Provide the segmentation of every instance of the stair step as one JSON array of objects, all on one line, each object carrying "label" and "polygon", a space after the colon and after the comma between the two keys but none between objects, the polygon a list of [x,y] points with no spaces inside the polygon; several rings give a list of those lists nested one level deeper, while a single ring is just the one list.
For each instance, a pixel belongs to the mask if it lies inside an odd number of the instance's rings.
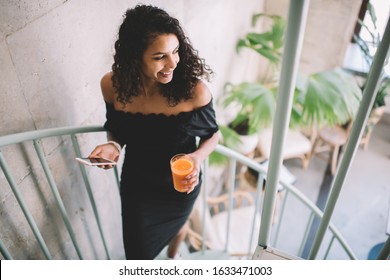
[{"label": "stair step", "polygon": [[228,253],[224,251],[211,250],[207,250],[203,252],[199,252],[191,253],[188,255],[186,255],[186,259],[193,260],[225,260],[230,259],[230,257]]},{"label": "stair step", "polygon": [[297,260],[302,259],[284,252],[268,246],[267,248],[261,247],[262,246],[257,246],[253,258],[253,260]]}]

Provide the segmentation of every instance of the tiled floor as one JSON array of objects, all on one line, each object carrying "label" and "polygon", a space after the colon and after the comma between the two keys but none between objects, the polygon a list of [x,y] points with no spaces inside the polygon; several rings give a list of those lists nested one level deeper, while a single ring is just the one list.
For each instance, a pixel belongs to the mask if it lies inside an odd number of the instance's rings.
[{"label": "tiled floor", "polygon": [[[385,241],[388,236],[386,232],[389,221],[390,209],[390,114],[386,114],[374,129],[371,140],[366,150],[358,149],[357,153],[346,179],[333,213],[331,221],[341,233],[356,255],[358,259],[367,259],[370,251],[377,244]],[[297,160],[289,160],[284,163],[292,173],[297,176],[297,181],[294,185],[305,194],[315,203],[320,193],[320,188],[327,166],[326,162],[314,156],[311,161],[308,169],[304,171],[301,167],[301,163]],[[286,228],[290,230],[294,228],[299,218],[299,208],[296,213],[290,213],[290,223]],[[344,259],[345,255],[339,252],[336,248],[330,254],[328,258],[335,259]],[[287,240],[284,240],[280,246],[284,247],[287,251],[292,249]]]}]

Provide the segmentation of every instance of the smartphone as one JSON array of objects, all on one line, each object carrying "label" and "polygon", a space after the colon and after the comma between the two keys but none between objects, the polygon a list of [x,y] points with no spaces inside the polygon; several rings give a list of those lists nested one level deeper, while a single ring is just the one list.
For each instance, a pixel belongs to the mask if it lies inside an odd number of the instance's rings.
[{"label": "smartphone", "polygon": [[117,162],[110,160],[102,158],[86,158],[88,157],[80,158],[76,157],[75,160],[86,165],[93,166],[111,165],[116,165],[117,163]]}]

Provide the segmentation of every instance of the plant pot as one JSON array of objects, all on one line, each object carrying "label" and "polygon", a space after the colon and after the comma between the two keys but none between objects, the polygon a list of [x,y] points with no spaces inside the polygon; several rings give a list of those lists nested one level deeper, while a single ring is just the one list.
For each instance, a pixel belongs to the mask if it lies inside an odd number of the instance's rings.
[{"label": "plant pot", "polygon": [[223,193],[224,187],[224,186],[226,179],[227,165],[209,165],[209,167],[206,180],[206,188],[205,188],[207,196],[210,197],[217,196]]},{"label": "plant pot", "polygon": [[239,135],[240,139],[240,141],[234,149],[239,152],[245,155],[248,155],[252,153],[255,149],[258,143],[259,139],[259,136],[256,132],[255,134],[247,135]]}]

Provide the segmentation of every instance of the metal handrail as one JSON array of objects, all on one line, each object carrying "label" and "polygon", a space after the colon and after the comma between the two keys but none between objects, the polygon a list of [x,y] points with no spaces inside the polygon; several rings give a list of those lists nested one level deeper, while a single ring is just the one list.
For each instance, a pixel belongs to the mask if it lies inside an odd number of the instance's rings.
[{"label": "metal handrail", "polygon": [[[4,136],[0,136],[0,148],[10,145],[30,141],[34,142],[44,138],[68,135],[72,136],[72,141],[76,141],[75,135],[84,133],[101,132],[105,129],[101,126],[78,126],[76,127],[64,127],[25,132]],[[258,172],[259,172],[259,180],[263,180],[267,174],[267,170],[257,162],[237,152],[222,145],[217,144],[215,151],[229,158],[232,163],[230,173],[231,175],[235,167],[235,163],[238,162]],[[0,152],[0,159],[1,166],[11,187],[15,188],[14,192],[15,196],[19,196],[21,198],[19,202],[38,240],[48,259],[51,258],[50,254],[32,217],[24,203],[20,193],[18,193],[15,182],[13,180],[4,158]],[[280,183],[284,187],[288,194],[293,195],[311,211],[313,215],[321,218],[323,214],[321,210],[315,205],[302,193],[292,185],[281,180]],[[344,239],[331,222],[328,228],[351,259],[356,259],[355,255]],[[0,239],[0,250],[3,256],[8,259],[12,259],[11,253],[6,248],[4,242]],[[233,189],[235,185],[235,176],[230,176],[230,185]],[[98,217],[96,207],[94,205],[95,214],[98,221]],[[110,258],[107,247],[105,245],[107,257]],[[227,243],[229,240],[229,232],[227,232]],[[101,231],[103,242],[105,244],[104,236]],[[282,217],[284,210],[284,206],[280,214]],[[90,197],[94,206],[93,197]],[[203,174],[208,174],[207,169]],[[226,244],[225,251],[229,247]],[[203,180],[204,184],[206,184],[206,180]],[[230,226],[228,221],[228,227]],[[83,179],[88,180],[88,178]]]},{"label": "metal handrail", "polygon": [[74,126],[54,128],[43,129],[31,131],[23,132],[2,136],[0,136],[0,148],[8,145],[20,143],[27,141],[30,141],[44,138],[75,134],[94,132],[104,131],[104,129],[100,124],[95,126]]},{"label": "metal handrail", "polygon": [[[227,157],[232,160],[236,161],[256,171],[259,173],[259,180],[261,180],[261,176],[266,176],[268,170],[254,160],[247,157],[233,150],[219,144],[218,144],[215,151]],[[323,212],[310,200],[301,192],[294,186],[280,179],[279,183],[285,188],[286,192],[286,198],[288,194],[292,195],[296,198],[310,210],[312,215],[322,218]],[[353,251],[342,236],[341,234],[331,222],[328,228],[333,235],[338,241],[350,259],[357,259],[357,258]],[[284,212],[284,207],[279,214],[282,216]],[[278,230],[275,234],[278,235]],[[282,220],[278,221],[282,223]],[[304,239],[307,237],[305,235]],[[232,183],[229,184],[232,186]]]},{"label": "metal handrail", "polygon": [[[41,139],[66,135],[72,137],[73,147],[76,155],[80,157],[80,152],[76,136],[78,134],[94,132],[101,132],[105,130],[102,126],[75,126],[71,127],[64,127],[38,130],[18,133],[4,136],[0,136],[0,148],[10,145],[19,144],[30,140],[33,144],[42,167],[61,214],[67,230],[73,243],[78,256],[83,259],[82,253],[68,216],[51,171],[40,143]],[[53,259],[39,229],[19,190],[6,161],[0,150],[0,166],[19,204],[42,251],[47,259]],[[94,198],[91,191],[89,181],[86,175],[85,166],[80,166],[83,177],[95,217],[99,231],[105,250],[108,259],[111,258],[102,229]],[[6,248],[3,242],[0,242],[1,248],[1,252],[6,259],[13,259],[10,253]],[[117,171],[115,167],[115,174],[117,177]]]}]

